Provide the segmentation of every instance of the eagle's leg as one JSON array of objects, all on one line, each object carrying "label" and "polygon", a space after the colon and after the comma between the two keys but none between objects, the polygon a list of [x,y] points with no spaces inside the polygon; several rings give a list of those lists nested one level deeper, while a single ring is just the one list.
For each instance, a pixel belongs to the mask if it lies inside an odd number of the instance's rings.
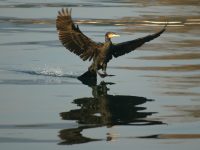
[{"label": "eagle's leg", "polygon": [[102,66],[102,68],[103,74],[99,72],[97,73],[99,74],[101,78],[103,78],[107,76],[108,76],[107,71],[106,73],[107,64],[104,63]]},{"label": "eagle's leg", "polygon": [[88,69],[88,71],[94,74],[97,74],[98,69],[96,64],[97,63],[93,62]]},{"label": "eagle's leg", "polygon": [[102,70],[105,75],[107,75],[106,68],[107,68],[107,64],[104,63],[102,67]]}]

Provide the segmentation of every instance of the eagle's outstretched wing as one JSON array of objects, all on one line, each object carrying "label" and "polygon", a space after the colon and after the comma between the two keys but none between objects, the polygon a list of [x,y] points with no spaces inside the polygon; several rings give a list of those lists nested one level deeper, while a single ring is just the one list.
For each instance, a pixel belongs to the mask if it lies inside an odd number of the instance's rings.
[{"label": "eagle's outstretched wing", "polygon": [[58,12],[58,15],[56,21],[56,25],[59,36],[59,38],[61,42],[66,48],[80,57],[84,61],[88,59],[91,60],[96,53],[101,44],[97,43],[93,41],[81,32],[77,24],[76,26],[71,17],[71,8],[70,10],[66,9],[62,9],[62,10]]},{"label": "eagle's outstretched wing", "polygon": [[115,45],[112,45],[112,54],[114,57],[118,57],[130,52],[141,46],[145,43],[150,41],[158,37],[159,36],[166,30],[166,25],[163,29],[158,32],[144,37],[129,41],[120,43]]}]

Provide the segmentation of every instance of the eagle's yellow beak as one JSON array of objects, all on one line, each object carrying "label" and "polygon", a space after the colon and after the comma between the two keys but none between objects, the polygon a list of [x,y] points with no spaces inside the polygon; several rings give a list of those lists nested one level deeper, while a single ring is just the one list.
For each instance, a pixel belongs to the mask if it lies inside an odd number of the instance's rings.
[{"label": "eagle's yellow beak", "polygon": [[110,35],[109,33],[109,38],[118,37],[120,37],[120,35],[115,33],[111,33]]},{"label": "eagle's yellow beak", "polygon": [[120,37],[120,35],[115,33],[114,33],[110,35],[112,37],[110,38],[116,37]]}]

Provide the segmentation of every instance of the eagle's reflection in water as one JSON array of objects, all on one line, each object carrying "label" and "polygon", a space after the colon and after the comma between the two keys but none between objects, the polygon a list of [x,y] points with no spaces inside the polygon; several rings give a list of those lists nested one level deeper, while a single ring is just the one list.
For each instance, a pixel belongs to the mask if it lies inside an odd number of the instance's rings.
[{"label": "eagle's reflection in water", "polygon": [[[122,126],[129,125],[136,126],[147,125],[153,125],[162,124],[162,122],[158,121],[147,120],[147,118],[156,112],[142,112],[147,109],[139,105],[145,104],[143,103],[154,101],[143,97],[124,95],[110,95],[107,93],[109,89],[107,87],[108,84],[114,84],[112,83],[108,83],[102,82],[98,85],[91,85],[93,97],[88,97],[80,98],[73,100],[73,104],[74,103],[81,108],[80,109],[76,109],[65,112],[59,113],[63,120],[76,120],[81,125],[77,128],[61,130],[59,136],[63,141],[59,144],[73,144],[84,143],[92,141],[103,140],[101,139],[92,139],[84,136],[80,133],[85,129],[99,127],[104,126],[111,127],[115,125],[124,125]],[[106,134],[108,135],[107,140],[111,140],[112,138],[110,134]]]}]

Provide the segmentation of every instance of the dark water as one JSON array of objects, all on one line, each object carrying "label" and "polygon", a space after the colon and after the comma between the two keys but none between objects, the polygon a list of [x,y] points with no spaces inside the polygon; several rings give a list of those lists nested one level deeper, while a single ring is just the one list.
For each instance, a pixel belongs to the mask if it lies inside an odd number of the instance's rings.
[{"label": "dark water", "polygon": [[[98,1],[93,0],[57,1],[50,0],[29,2],[21,0],[2,0],[0,4],[0,148],[5,150],[16,149],[115,149],[186,149],[199,149],[200,135],[200,51],[200,2],[196,0],[176,0],[172,1],[164,0],[139,1],[117,0],[102,0]],[[58,10],[63,7],[69,7],[73,9],[72,16],[79,25],[81,30],[95,41],[104,41],[104,32],[111,31],[119,33],[121,37],[112,40],[116,43],[140,37],[153,33],[161,29],[167,20],[168,24],[167,31],[160,37],[140,48],[136,51],[110,62],[107,72],[116,76],[99,79],[97,85],[89,86],[83,84],[75,78],[86,70],[90,63],[81,61],[78,57],[65,50],[58,40],[55,25],[55,20]]]}]

